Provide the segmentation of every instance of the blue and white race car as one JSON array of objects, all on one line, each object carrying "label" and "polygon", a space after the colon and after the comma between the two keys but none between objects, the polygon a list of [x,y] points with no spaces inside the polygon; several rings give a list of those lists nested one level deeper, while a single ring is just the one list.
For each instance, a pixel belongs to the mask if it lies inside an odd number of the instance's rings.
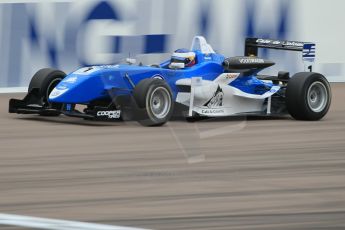
[{"label": "blue and white race car", "polygon": [[[156,126],[164,124],[174,115],[181,115],[188,118],[203,117],[216,117],[246,115],[255,115],[274,116],[290,114],[293,118],[301,120],[319,120],[327,114],[331,101],[331,91],[329,83],[323,75],[313,72],[311,64],[309,68],[310,72],[295,73],[291,78],[289,72],[280,71],[276,76],[270,76],[257,74],[262,70],[276,63],[257,57],[259,48],[265,48],[298,51],[303,54],[303,60],[311,63],[315,57],[315,44],[311,43],[252,38],[246,38],[244,56],[227,58],[215,52],[202,36],[196,36],[193,40],[191,50],[183,49],[176,50],[169,59],[158,65],[145,66],[141,64],[135,65],[134,59],[128,59],[126,64],[107,65],[84,67],[67,75],[62,71],[48,68],[39,70],[33,77],[28,88],[28,93],[23,100],[11,99],[9,103],[9,113],[38,114],[44,116],[56,116],[61,114],[88,119],[105,120],[129,119],[136,120],[147,126]],[[77,105],[85,105],[83,111],[79,111]]]}]

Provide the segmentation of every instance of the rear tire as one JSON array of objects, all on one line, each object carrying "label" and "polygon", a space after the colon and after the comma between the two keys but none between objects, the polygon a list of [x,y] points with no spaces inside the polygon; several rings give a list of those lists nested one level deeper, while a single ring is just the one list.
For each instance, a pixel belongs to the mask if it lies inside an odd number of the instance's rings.
[{"label": "rear tire", "polygon": [[141,124],[145,126],[160,126],[164,124],[171,118],[173,111],[173,100],[172,93],[170,88],[164,80],[159,79],[149,78],[141,81],[136,85],[133,92],[133,96],[136,102],[139,109],[136,114],[136,120]]},{"label": "rear tire", "polygon": [[319,120],[324,117],[327,113],[329,109],[331,102],[331,89],[329,84],[326,78],[322,75],[318,73],[308,72],[302,72],[296,74],[289,80],[286,91],[286,103],[288,111],[292,117],[298,120]]},{"label": "rear tire", "polygon": [[[41,98],[42,104],[44,107],[58,110],[62,109],[63,104],[57,103],[50,103],[48,99],[49,99],[49,95],[51,92],[63,78],[65,78],[66,74],[62,71],[50,68],[44,68],[35,73],[30,82],[28,90],[29,93],[35,93],[39,99],[40,98]],[[47,113],[43,112],[39,115],[46,116],[56,116],[60,114],[59,111],[55,113],[51,111],[47,112]]]}]

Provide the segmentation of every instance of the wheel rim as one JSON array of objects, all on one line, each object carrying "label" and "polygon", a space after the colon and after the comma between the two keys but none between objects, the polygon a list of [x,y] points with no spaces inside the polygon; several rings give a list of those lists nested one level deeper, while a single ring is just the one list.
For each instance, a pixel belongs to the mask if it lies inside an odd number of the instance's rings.
[{"label": "wheel rim", "polygon": [[309,90],[308,88],[307,99],[309,108],[314,112],[320,112],[324,110],[327,105],[328,101],[328,93],[327,88],[324,83],[320,82],[321,81],[316,81],[310,85]]},{"label": "wheel rim", "polygon": [[170,111],[171,103],[171,99],[169,91],[166,88],[162,87],[158,87],[152,92],[149,103],[150,109],[152,113],[156,118],[161,119],[165,118],[169,112]]}]

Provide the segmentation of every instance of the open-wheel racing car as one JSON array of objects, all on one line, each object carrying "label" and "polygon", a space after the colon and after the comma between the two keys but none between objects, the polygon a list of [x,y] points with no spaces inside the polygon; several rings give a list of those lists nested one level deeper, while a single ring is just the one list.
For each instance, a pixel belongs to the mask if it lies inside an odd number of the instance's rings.
[{"label": "open-wheel racing car", "polygon": [[[323,75],[313,72],[311,64],[309,68],[310,72],[299,72],[290,77],[289,72],[280,71],[276,76],[258,75],[260,71],[276,63],[257,57],[259,48],[265,48],[298,51],[302,53],[303,60],[311,63],[315,57],[315,44],[311,43],[252,38],[247,38],[245,42],[245,56],[227,58],[215,52],[202,36],[195,36],[190,50],[182,49],[176,50],[170,59],[158,65],[145,66],[140,64],[135,65],[133,59],[128,59],[126,64],[107,65],[83,67],[67,75],[62,71],[48,68],[39,70],[33,77],[28,88],[28,93],[23,100],[11,99],[9,103],[9,113],[38,114],[44,116],[55,116],[63,114],[68,116],[99,120],[136,120],[146,126],[157,126],[166,123],[173,114],[179,114],[188,118],[199,117],[213,117],[247,115],[279,116],[289,114],[294,118],[300,120],[319,120],[327,113],[331,102],[331,91],[329,83]],[[83,112],[76,109],[78,104],[84,105]]]}]

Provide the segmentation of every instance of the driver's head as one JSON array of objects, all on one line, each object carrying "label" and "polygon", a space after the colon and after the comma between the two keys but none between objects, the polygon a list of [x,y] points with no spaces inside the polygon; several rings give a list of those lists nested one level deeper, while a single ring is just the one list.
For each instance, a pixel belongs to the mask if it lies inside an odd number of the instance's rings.
[{"label": "driver's head", "polygon": [[190,67],[196,64],[195,55],[196,57],[195,52],[193,52],[187,49],[177,49],[172,55],[170,63],[184,63],[185,65],[185,67]]}]

